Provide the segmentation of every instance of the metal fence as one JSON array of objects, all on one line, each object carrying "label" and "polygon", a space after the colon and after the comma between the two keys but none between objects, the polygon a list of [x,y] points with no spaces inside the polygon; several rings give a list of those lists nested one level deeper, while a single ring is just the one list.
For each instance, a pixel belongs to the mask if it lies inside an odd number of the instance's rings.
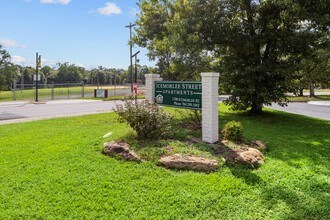
[{"label": "metal fence", "polygon": [[[64,83],[60,84],[38,84],[38,100],[51,100],[66,99],[89,98],[94,98],[94,89],[108,89],[108,96],[122,96],[127,95],[131,93],[129,85],[101,85],[97,86],[93,85],[88,85],[81,83]],[[27,100],[31,101],[36,99],[36,88],[35,84],[19,84],[13,83],[11,91],[0,91],[0,101],[21,100]]]}]

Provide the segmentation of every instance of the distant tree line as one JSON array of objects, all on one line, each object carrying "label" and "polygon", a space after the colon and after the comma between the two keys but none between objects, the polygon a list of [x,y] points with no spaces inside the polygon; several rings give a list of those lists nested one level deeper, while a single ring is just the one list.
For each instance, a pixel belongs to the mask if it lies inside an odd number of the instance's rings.
[{"label": "distant tree line", "polygon": [[[44,66],[38,71],[41,76],[42,83],[82,83],[96,85],[105,85],[124,84],[131,83],[131,77],[128,70],[130,69],[128,66],[127,70],[118,68],[106,68],[101,66],[88,70],[82,67],[66,62],[62,63],[57,63],[55,67]],[[34,84],[33,76],[36,72],[35,67],[17,65],[12,63],[10,54],[0,46],[0,90],[9,90],[11,87],[13,82],[28,84]],[[154,69],[145,65],[137,65],[137,78],[139,83],[145,83],[144,74],[153,73]],[[134,66],[133,68],[133,73],[135,73]]]}]

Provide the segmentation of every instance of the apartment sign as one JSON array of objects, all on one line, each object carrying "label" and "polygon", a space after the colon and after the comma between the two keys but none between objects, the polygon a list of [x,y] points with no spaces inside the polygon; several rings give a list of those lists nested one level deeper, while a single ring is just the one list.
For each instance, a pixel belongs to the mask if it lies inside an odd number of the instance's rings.
[{"label": "apartment sign", "polygon": [[202,86],[201,82],[195,82],[173,81],[156,81],[155,84],[155,102],[161,105],[174,107],[191,109],[202,110]]}]

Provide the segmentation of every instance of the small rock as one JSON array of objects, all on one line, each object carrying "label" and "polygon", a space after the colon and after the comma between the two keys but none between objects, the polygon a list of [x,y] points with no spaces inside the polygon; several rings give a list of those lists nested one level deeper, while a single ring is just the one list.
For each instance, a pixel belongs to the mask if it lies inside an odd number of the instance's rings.
[{"label": "small rock", "polygon": [[262,149],[263,150],[267,150],[267,148],[265,144],[261,141],[258,140],[251,143],[254,145],[258,148]]},{"label": "small rock", "polygon": [[254,148],[248,148],[245,150],[237,153],[237,157],[234,159],[237,161],[243,163],[249,164],[253,166],[259,166],[264,163],[264,157],[262,153],[258,150]]},{"label": "small rock", "polygon": [[140,162],[141,160],[141,159],[135,152],[130,150],[129,147],[129,145],[127,143],[115,141],[110,141],[112,142],[108,142],[104,143],[104,147],[105,147],[104,151],[106,155],[111,156],[117,156],[125,160],[131,161],[135,161]]},{"label": "small rock", "polygon": [[174,154],[174,155],[163,157],[160,159],[160,163],[164,166],[168,168],[180,169],[189,170],[203,171],[208,172],[216,170],[218,166],[218,162],[216,160],[212,160],[201,157],[190,156],[188,155]]}]

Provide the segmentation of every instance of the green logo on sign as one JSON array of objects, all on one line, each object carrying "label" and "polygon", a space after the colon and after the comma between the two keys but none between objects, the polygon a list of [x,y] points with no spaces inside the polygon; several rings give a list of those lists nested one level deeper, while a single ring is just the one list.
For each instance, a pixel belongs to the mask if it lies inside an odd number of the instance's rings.
[{"label": "green logo on sign", "polygon": [[202,109],[202,87],[201,82],[167,82],[159,81],[161,82],[156,82],[155,87],[155,97],[156,103],[167,106],[177,107],[182,108],[195,109],[199,110]]}]

